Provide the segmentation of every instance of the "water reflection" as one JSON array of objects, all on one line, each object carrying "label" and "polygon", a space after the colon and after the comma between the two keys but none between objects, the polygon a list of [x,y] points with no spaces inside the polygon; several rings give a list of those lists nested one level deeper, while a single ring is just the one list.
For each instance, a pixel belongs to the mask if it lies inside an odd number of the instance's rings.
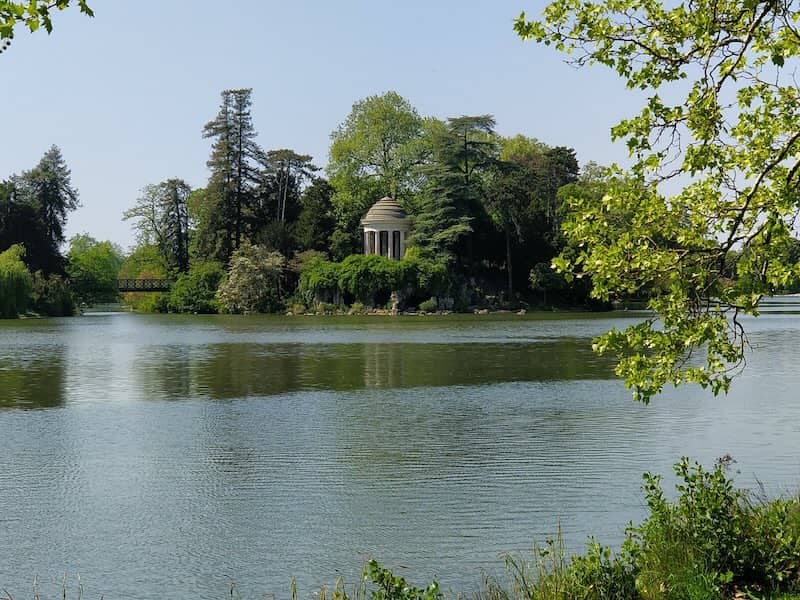
[{"label": "water reflection", "polygon": [[0,348],[0,408],[53,408],[62,406],[65,400],[65,372],[66,366],[63,346],[56,345],[34,351],[30,348],[19,348],[16,353],[3,355]]},{"label": "water reflection", "polygon": [[[798,479],[800,403],[796,401],[799,318],[775,313],[750,324],[755,348],[748,372],[727,398],[714,399],[691,388],[669,391],[651,406],[636,405],[612,374],[609,361],[592,355],[588,338],[621,323],[619,318],[564,316],[432,319],[296,319],[212,317],[109,316],[0,325],[0,478],[0,548],[13,548],[0,559],[0,585],[23,597],[33,575],[81,572],[94,596],[152,598],[174,597],[219,598],[234,576],[246,597],[286,596],[289,575],[298,575],[301,598],[341,573],[352,582],[364,558],[373,556],[421,582],[437,577],[446,589],[468,590],[480,580],[480,568],[499,570],[502,551],[529,550],[532,540],[547,537],[559,521],[571,550],[580,548],[589,532],[605,543],[618,543],[626,523],[642,516],[641,472],[667,473],[678,456],[688,454],[707,464],[726,452],[738,459],[744,485],[758,477],[780,492]],[[60,410],[16,410],[50,403]]]},{"label": "water reflection", "polygon": [[614,376],[611,363],[592,354],[585,340],[565,339],[537,344],[411,344],[386,343],[378,344],[211,344],[201,347],[169,346],[143,348],[134,361],[135,385],[150,399],[177,399],[203,397],[214,399],[271,396],[306,390],[334,390],[383,389],[482,384],[522,381],[550,381],[566,379],[608,379]]}]

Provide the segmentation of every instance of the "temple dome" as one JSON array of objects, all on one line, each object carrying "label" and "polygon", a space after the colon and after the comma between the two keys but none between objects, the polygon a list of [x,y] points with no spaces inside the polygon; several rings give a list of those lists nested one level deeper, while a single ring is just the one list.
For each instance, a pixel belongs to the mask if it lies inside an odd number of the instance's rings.
[{"label": "temple dome", "polygon": [[388,197],[384,197],[375,203],[369,210],[362,221],[362,224],[389,221],[399,221],[404,220],[408,217],[401,205],[395,199]]}]

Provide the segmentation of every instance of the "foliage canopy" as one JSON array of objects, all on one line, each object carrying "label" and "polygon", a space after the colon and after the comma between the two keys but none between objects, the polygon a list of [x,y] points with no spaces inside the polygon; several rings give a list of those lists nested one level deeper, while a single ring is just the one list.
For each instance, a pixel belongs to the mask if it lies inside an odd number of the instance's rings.
[{"label": "foliage canopy", "polygon": [[617,170],[600,202],[575,197],[570,217],[564,226],[566,236],[581,252],[555,262],[562,271],[592,278],[594,296],[605,301],[622,294],[647,296],[656,316],[623,331],[612,331],[596,341],[595,349],[619,356],[618,371],[639,400],[647,401],[668,383],[695,382],[716,392],[728,389],[732,373],[743,364],[746,341],[741,314],[756,314],[759,299],[785,287],[799,269],[788,253],[800,204],[800,90],[793,75],[800,61],[800,12],[795,2],[743,0],[700,0],[680,4],[652,0],[554,0],[544,10],[541,20],[528,20],[524,13],[515,22],[518,35],[554,46],[576,65],[599,64],[613,69],[630,89],[646,90],[648,98],[641,111],[612,127],[612,139],[625,141],[634,161],[629,178]]},{"label": "foliage canopy", "polygon": [[42,27],[50,34],[53,28],[52,19],[52,12],[56,10],[64,10],[72,4],[77,4],[81,12],[89,16],[95,16],[92,10],[88,5],[87,0],[78,0],[74,2],[70,0],[28,0],[24,2],[15,2],[8,0],[0,0],[0,39],[10,39],[14,37],[14,28],[19,23],[23,23],[32,33]]}]

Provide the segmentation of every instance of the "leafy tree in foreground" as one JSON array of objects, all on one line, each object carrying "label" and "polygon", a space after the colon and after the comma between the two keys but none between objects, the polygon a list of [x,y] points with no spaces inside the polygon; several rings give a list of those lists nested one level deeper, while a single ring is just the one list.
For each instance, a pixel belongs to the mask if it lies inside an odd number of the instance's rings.
[{"label": "leafy tree in foreground", "polygon": [[43,26],[49,34],[53,29],[51,13],[56,10],[64,10],[72,4],[77,4],[82,12],[90,17],[94,15],[86,0],[78,0],[74,3],[69,0],[27,0],[23,2],[13,2],[9,0],[0,0],[0,40],[14,38],[14,27],[19,23],[23,23],[32,33]]},{"label": "leafy tree in foreground", "polygon": [[[732,373],[742,365],[746,343],[741,314],[756,314],[759,300],[792,280],[797,268],[786,251],[800,207],[800,91],[794,75],[800,61],[800,6],[789,1],[697,0],[688,4],[631,0],[554,0],[545,9],[541,21],[529,21],[523,13],[514,25],[519,36],[554,45],[578,65],[599,63],[615,70],[630,89],[646,90],[649,98],[640,112],[612,127],[612,139],[625,141],[635,162],[632,171],[637,185],[622,177],[613,180],[600,204],[577,199],[564,231],[574,245],[583,244],[577,256],[558,261],[563,270],[592,277],[594,297],[606,300],[621,294],[647,293],[655,316],[623,331],[611,331],[594,342],[597,352],[613,352],[619,357],[618,371],[639,400],[647,401],[669,383],[695,382],[716,392],[728,389]],[[609,231],[609,216],[627,211],[631,216],[624,230]],[[682,182],[681,191],[667,196],[666,182]],[[732,262],[739,277],[738,283],[724,277]]]}]

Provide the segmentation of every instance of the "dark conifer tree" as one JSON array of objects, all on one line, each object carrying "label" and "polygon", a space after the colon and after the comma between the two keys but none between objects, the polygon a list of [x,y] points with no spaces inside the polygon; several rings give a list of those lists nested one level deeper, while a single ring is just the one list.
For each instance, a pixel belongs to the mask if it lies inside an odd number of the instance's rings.
[{"label": "dark conifer tree", "polygon": [[324,178],[315,178],[309,187],[304,190],[301,199],[302,208],[298,218],[295,230],[295,235],[299,248],[304,250],[330,251],[330,237],[334,230],[336,223],[333,211],[332,198],[334,191],[333,187]]},{"label": "dark conifer tree", "polygon": [[211,155],[207,163],[212,173],[205,192],[216,197],[214,202],[220,214],[216,216],[224,235],[217,250],[217,256],[209,257],[227,262],[233,252],[239,247],[245,233],[245,221],[254,197],[254,189],[259,180],[259,170],[264,161],[264,153],[255,140],[257,134],[252,123],[251,108],[251,89],[223,90],[220,110],[217,116],[204,127],[203,136],[214,139]]},{"label": "dark conifer tree", "polygon": [[44,155],[37,166],[19,176],[13,176],[7,186],[6,218],[13,212],[16,225],[7,226],[6,236],[18,238],[14,243],[20,242],[26,245],[26,260],[32,272],[42,270],[45,274],[63,273],[64,265],[60,250],[61,244],[65,241],[64,230],[68,213],[79,207],[78,192],[71,186],[71,174],[58,147],[52,146]]},{"label": "dark conifer tree", "polygon": [[164,194],[163,215],[166,247],[165,252],[169,263],[180,272],[188,272],[189,264],[189,226],[187,205],[188,199],[192,191],[191,187],[181,179],[172,178],[162,183]]}]

